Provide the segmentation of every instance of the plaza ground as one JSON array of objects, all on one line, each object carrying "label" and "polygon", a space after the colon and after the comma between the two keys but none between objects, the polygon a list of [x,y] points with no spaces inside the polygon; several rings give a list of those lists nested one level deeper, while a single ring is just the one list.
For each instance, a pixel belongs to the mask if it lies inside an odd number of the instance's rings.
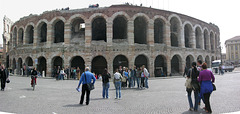
[{"label": "plaza ground", "polygon": [[[199,109],[199,112],[188,112],[189,107],[188,103],[184,84],[186,79],[181,76],[177,77],[163,78],[150,78],[149,83],[150,88],[145,90],[131,89],[126,89],[122,90],[122,100],[115,100],[115,92],[114,87],[112,82],[110,82],[111,86],[109,92],[110,99],[102,99],[102,84],[100,80],[96,81],[95,89],[91,93],[91,100],[89,106],[83,105],[79,105],[80,93],[75,90],[78,84],[78,80],[71,80],[57,81],[53,79],[48,79],[38,78],[37,83],[36,90],[32,91],[30,84],[30,77],[10,76],[11,83],[7,85],[5,92],[0,91],[0,112],[7,112],[21,114],[75,114],[79,113],[84,114],[114,114],[162,114],[192,114],[205,113],[202,109]],[[211,96],[211,101],[212,109],[214,114],[223,113],[235,112],[240,111],[240,72],[234,72],[230,73],[225,73],[225,75],[215,75],[216,79],[216,83],[217,91],[213,92]],[[202,108],[203,105],[199,106]]]}]

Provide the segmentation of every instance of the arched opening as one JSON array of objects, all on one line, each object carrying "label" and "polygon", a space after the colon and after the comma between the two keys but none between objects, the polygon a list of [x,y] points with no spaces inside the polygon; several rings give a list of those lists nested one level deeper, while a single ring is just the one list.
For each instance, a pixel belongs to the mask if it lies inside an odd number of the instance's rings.
[{"label": "arched opening", "polygon": [[23,68],[22,65],[22,60],[23,59],[19,58],[17,63],[18,69],[17,67],[17,72],[20,76],[22,74],[21,69]]},{"label": "arched opening", "polygon": [[47,68],[47,62],[45,58],[46,57],[39,57],[38,60],[38,67],[37,68],[39,72],[43,73],[43,70],[45,72],[45,76],[46,76]]},{"label": "arched opening", "polygon": [[62,68],[63,66],[63,59],[59,56],[57,56],[53,58],[52,61],[52,68],[55,69],[59,67]]},{"label": "arched opening", "polygon": [[187,48],[191,48],[192,47],[191,44],[192,37],[191,39],[192,30],[191,26],[188,24],[184,26],[184,32],[185,46]]},{"label": "arched opening", "polygon": [[95,18],[92,23],[92,40],[94,40],[98,41],[102,40],[106,42],[107,41],[106,36],[106,20],[102,17],[97,17],[99,18]]},{"label": "arched opening", "polygon": [[27,26],[26,33],[26,41],[28,44],[32,44],[33,42],[34,31],[34,27],[32,25],[28,25],[30,26]]},{"label": "arched opening", "polygon": [[78,41],[81,39],[84,40],[85,38],[85,24],[84,20],[80,18],[76,18],[71,24],[71,40]]},{"label": "arched opening", "polygon": [[142,67],[142,65],[146,65],[145,66],[148,70],[148,60],[146,56],[144,55],[138,55],[135,59],[135,63],[134,63],[136,67]]},{"label": "arched opening", "polygon": [[205,50],[209,50],[209,46],[208,48],[209,44],[209,40],[208,31],[206,30],[204,30],[204,48]]},{"label": "arched opening", "polygon": [[13,73],[15,73],[14,70],[15,72],[16,66],[16,61],[14,57],[12,65],[12,69]]},{"label": "arched opening", "polygon": [[137,17],[134,21],[134,42],[140,44],[147,44],[147,23],[145,18],[143,17]]},{"label": "arched opening", "polygon": [[[162,55],[160,55],[156,57],[154,64],[154,69],[155,67],[154,71],[155,77],[167,76],[167,64],[166,57]],[[163,76],[162,74],[163,72]]]},{"label": "arched opening", "polygon": [[200,54],[197,58],[197,61],[200,60],[203,62],[203,58]]},{"label": "arched opening", "polygon": [[33,66],[33,61],[31,57],[27,57],[25,61],[27,62],[25,62],[27,66]]},{"label": "arched opening", "polygon": [[180,75],[181,69],[180,68],[182,67],[181,64],[182,66],[181,61],[181,57],[178,55],[174,55],[171,60],[171,75],[174,75],[172,76],[176,75]]},{"label": "arched opening", "polygon": [[154,22],[154,42],[157,43],[164,43],[164,22],[160,19],[156,19]]},{"label": "arched opening", "polygon": [[77,69],[79,67],[81,72],[83,72],[85,68],[85,62],[83,58],[79,56],[76,56],[72,58],[71,61],[71,68],[73,68],[73,67]]},{"label": "arched opening", "polygon": [[192,63],[194,60],[193,56],[192,55],[188,55],[186,58],[186,65],[187,69],[190,69],[192,65]]},{"label": "arched opening", "polygon": [[21,27],[18,32],[18,44],[21,44],[19,45],[23,44],[24,31]]},{"label": "arched opening", "polygon": [[[125,67],[129,67],[128,58],[127,60],[126,56],[122,55],[119,55],[115,57],[113,61],[113,70],[116,70],[118,67],[119,69],[119,66]],[[114,72],[115,71],[113,71],[113,72]]]},{"label": "arched opening", "polygon": [[170,21],[171,27],[170,25],[171,34],[170,38],[171,36],[171,46],[176,47],[180,46],[179,45],[179,41],[180,29],[180,23],[178,19],[174,17],[174,19],[173,17]]},{"label": "arched opening", "polygon": [[102,56],[97,56],[93,58],[92,63],[92,72],[93,72],[98,75],[98,74],[102,74],[105,68],[107,68],[107,63],[106,59]]},{"label": "arched opening", "polygon": [[127,39],[127,21],[124,16],[119,16],[115,18],[113,22],[113,39]]},{"label": "arched opening", "polygon": [[211,66],[211,64],[209,56],[206,56],[205,61],[207,63],[207,67],[210,68]]},{"label": "arched opening", "polygon": [[13,41],[13,47],[16,47],[17,45],[17,28],[15,27],[13,31],[13,38],[12,43]]},{"label": "arched opening", "polygon": [[215,44],[214,40],[214,36],[212,32],[210,34],[210,42],[212,52],[214,49],[214,42]]},{"label": "arched opening", "polygon": [[44,22],[43,22],[39,25],[38,32],[38,36],[40,39],[41,44],[42,43],[47,41],[47,24]]},{"label": "arched opening", "polygon": [[196,44],[196,48],[201,49],[202,47],[202,37],[201,39],[202,34],[201,30],[198,26],[195,31]]},{"label": "arched opening", "polygon": [[57,43],[64,42],[64,22],[61,20],[59,20],[59,22],[58,20],[54,26],[54,43]]}]

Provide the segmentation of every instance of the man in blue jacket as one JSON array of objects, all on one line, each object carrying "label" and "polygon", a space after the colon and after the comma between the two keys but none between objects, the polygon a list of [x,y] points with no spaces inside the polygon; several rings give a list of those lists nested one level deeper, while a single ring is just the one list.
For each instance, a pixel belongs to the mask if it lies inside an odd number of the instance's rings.
[{"label": "man in blue jacket", "polygon": [[[82,93],[80,103],[82,106],[84,99],[85,92],[87,94],[86,99],[86,105],[90,104],[89,103],[90,91],[88,89],[87,85],[88,83],[92,83],[94,84],[96,79],[93,74],[88,70],[90,70],[89,67],[86,67],[85,70],[84,74],[83,72],[82,74],[77,88],[79,88],[82,83]],[[92,81],[93,79],[93,83]]]}]

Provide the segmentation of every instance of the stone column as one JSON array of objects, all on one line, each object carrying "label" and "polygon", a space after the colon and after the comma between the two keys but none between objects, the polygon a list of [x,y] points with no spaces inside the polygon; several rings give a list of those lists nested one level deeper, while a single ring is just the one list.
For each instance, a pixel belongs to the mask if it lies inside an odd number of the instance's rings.
[{"label": "stone column", "polygon": [[128,37],[128,44],[130,45],[134,45],[134,22],[131,20],[129,20],[127,24],[129,25],[127,25],[128,27],[127,26],[128,31],[127,35]]},{"label": "stone column", "polygon": [[90,20],[86,20],[85,25],[85,47],[90,47],[91,46],[92,34],[91,24]]},{"label": "stone column", "polygon": [[181,66],[180,64],[180,69],[179,69],[181,76],[184,72],[185,67],[186,63],[186,60],[183,58],[182,57]]},{"label": "stone column", "polygon": [[39,42],[38,38],[39,40],[38,35],[38,31],[36,27],[34,27],[34,31],[33,40],[33,48],[36,48],[38,43],[39,43],[38,40]]},{"label": "stone column", "polygon": [[190,36],[191,38],[191,40],[190,45],[191,43],[191,48],[196,49],[196,39],[195,30],[192,30],[192,32]]},{"label": "stone column", "polygon": [[51,62],[52,61],[51,58],[47,58],[49,59],[46,58],[46,63],[47,67],[46,75],[47,77],[51,77],[52,75],[52,69],[53,71]]},{"label": "stone column", "polygon": [[[28,44],[27,34],[26,33],[28,32],[24,31],[23,41],[23,45]],[[16,42],[17,42],[17,37],[16,38]],[[17,36],[19,35],[15,35]],[[17,44],[18,43],[16,43],[16,44]]]},{"label": "stone column", "polygon": [[172,56],[168,55],[166,56],[167,66],[167,73],[168,77],[171,72],[171,58],[170,57]]},{"label": "stone column", "polygon": [[147,36],[147,44],[150,46],[154,46],[154,21],[150,19],[148,23],[148,27]]},{"label": "stone column", "polygon": [[155,77],[154,72],[154,59],[153,61],[151,56],[149,59],[150,61],[149,60],[148,70],[149,72],[151,77]]},{"label": "stone column", "polygon": [[66,23],[64,27],[64,43],[65,45],[69,45],[70,44],[71,34],[71,27],[70,23]]},{"label": "stone column", "polygon": [[181,26],[179,27],[178,36],[178,40],[179,40],[178,44],[179,46],[177,47],[185,48],[185,41],[184,34],[184,30],[183,26]]},{"label": "stone column", "polygon": [[211,44],[210,38],[210,34],[207,35],[207,40],[208,44],[207,47],[208,45],[208,50],[211,50],[211,46],[210,42]]},{"label": "stone column", "polygon": [[204,33],[201,33],[200,38],[198,39],[202,39],[200,44],[202,49],[204,50],[205,49],[204,40]]},{"label": "stone column", "polygon": [[52,24],[47,24],[47,47],[51,47],[52,44],[54,40],[54,32]]},{"label": "stone column", "polygon": [[112,46],[113,32],[113,25],[112,21],[109,21],[108,19],[106,26],[107,31],[106,29],[107,34],[106,32],[107,38],[107,46]]},{"label": "stone column", "polygon": [[171,36],[170,23],[166,23],[165,27],[164,40],[165,38],[164,42],[165,41],[164,43],[168,46],[171,47]]}]

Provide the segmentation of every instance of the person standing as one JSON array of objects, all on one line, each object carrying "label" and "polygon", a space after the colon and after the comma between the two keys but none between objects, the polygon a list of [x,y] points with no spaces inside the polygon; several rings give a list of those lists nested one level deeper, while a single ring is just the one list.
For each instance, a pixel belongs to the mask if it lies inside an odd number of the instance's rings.
[{"label": "person standing", "polygon": [[145,79],[143,69],[141,66],[141,84],[140,88],[143,89],[145,88],[145,84],[144,83]]},{"label": "person standing", "polygon": [[138,90],[140,88],[140,84],[141,76],[141,71],[139,67],[138,66],[136,73],[136,78]]},{"label": "person standing", "polygon": [[77,78],[79,81],[80,77],[80,68],[78,66],[76,71],[77,75]]},{"label": "person standing", "polygon": [[146,70],[145,65],[142,66],[145,79],[144,78],[145,83],[144,81],[145,85],[145,87],[148,89],[149,88],[148,83],[149,73],[147,69]]},{"label": "person standing", "polygon": [[8,80],[9,75],[8,71],[3,64],[2,64],[0,72],[1,88],[1,91],[4,91],[6,83],[7,78]]},{"label": "person standing", "polygon": [[131,88],[135,86],[135,81],[136,73],[135,69],[130,69],[131,73],[129,74],[131,75],[130,79],[131,85],[130,86]]},{"label": "person standing", "polygon": [[121,83],[122,75],[120,74],[118,69],[116,69],[116,72],[115,72],[113,81],[115,85],[116,92],[116,96],[115,99],[121,99]]},{"label": "person standing", "polygon": [[88,85],[86,85],[90,83],[94,84],[96,80],[96,79],[92,73],[90,71],[89,67],[87,67],[86,66],[85,71],[86,72],[82,73],[77,89],[79,89],[79,88],[82,83],[82,92],[80,102],[79,104],[82,105],[84,100],[85,92],[86,94],[86,105],[88,105],[90,101],[90,90],[88,90]]},{"label": "person standing", "polygon": [[201,83],[200,94],[200,96],[204,98],[205,107],[205,111],[208,113],[212,113],[211,107],[210,104],[210,96],[213,90],[213,84],[212,86],[213,82],[214,84],[215,78],[213,74],[210,70],[207,70],[207,64],[205,63],[204,62],[202,66],[203,70],[203,71],[200,72],[198,81]]},{"label": "person standing", "polygon": [[129,76],[128,69],[124,67],[123,70],[124,68],[123,73],[123,78],[127,79],[125,80],[127,81],[123,81],[123,87],[127,87],[128,78]]},{"label": "person standing", "polygon": [[108,93],[109,88],[110,86],[109,82],[109,78],[111,78],[111,76],[109,72],[108,72],[106,68],[105,68],[104,72],[102,74],[102,80],[103,92],[102,93],[103,99],[107,98],[108,99],[109,98]]},{"label": "person standing", "polygon": [[[187,76],[187,78],[191,78],[191,86],[193,87],[188,88],[187,86],[186,90],[188,95],[188,100],[190,108],[189,110],[191,111],[195,110],[193,111],[197,111],[198,109],[199,97],[199,93],[200,89],[198,79],[197,79],[199,75],[199,71],[198,71],[196,66],[196,62],[194,62],[192,63],[192,67],[193,68],[189,69]],[[191,95],[192,91],[194,91],[194,96],[195,100],[194,107],[193,106]]]}]

